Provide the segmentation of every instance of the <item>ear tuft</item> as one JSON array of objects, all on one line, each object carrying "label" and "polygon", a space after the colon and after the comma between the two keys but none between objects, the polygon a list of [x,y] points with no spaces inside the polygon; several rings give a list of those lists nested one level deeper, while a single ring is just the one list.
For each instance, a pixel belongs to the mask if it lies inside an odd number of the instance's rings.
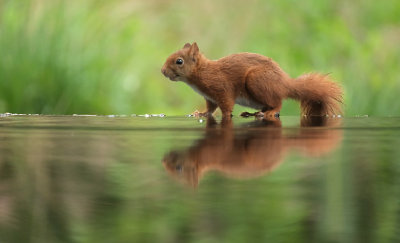
[{"label": "ear tuft", "polygon": [[191,46],[191,44],[190,43],[186,43],[183,48],[185,49],[186,48],[190,48]]},{"label": "ear tuft", "polygon": [[196,42],[193,42],[191,46],[195,49],[196,49],[197,53],[199,50],[199,48]]},{"label": "ear tuft", "polygon": [[198,56],[199,52],[199,50],[198,46],[196,42],[194,42],[191,46],[189,51],[191,58],[192,56],[193,61],[195,61],[197,56]]}]

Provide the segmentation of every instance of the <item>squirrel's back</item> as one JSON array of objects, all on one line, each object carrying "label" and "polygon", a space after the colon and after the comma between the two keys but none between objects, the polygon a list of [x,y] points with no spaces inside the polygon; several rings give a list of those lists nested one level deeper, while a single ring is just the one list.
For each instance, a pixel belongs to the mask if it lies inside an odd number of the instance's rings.
[{"label": "squirrel's back", "polygon": [[260,65],[278,65],[270,58],[259,54],[244,52],[242,53],[232,54],[228,56],[219,59],[215,61],[219,63],[219,64],[225,67],[231,67],[236,66],[240,67],[249,68]]},{"label": "squirrel's back", "polygon": [[278,63],[271,58],[262,55],[254,53],[244,52],[230,55],[216,60],[216,63],[218,63],[219,70],[226,73],[246,78],[249,73],[253,70],[258,68],[262,68],[266,72],[270,72],[276,75],[280,75],[283,80],[286,80],[290,78],[281,68]]}]

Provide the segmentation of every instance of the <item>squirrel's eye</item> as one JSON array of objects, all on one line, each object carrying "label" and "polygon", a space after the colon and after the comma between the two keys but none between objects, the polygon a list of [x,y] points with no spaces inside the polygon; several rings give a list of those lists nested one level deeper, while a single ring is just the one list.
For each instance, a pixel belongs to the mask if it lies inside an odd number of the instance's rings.
[{"label": "squirrel's eye", "polygon": [[175,167],[176,171],[181,172],[182,172],[183,169],[181,165],[178,165]]},{"label": "squirrel's eye", "polygon": [[181,65],[182,65],[184,61],[182,61],[184,60],[180,58],[176,60],[176,64]]}]

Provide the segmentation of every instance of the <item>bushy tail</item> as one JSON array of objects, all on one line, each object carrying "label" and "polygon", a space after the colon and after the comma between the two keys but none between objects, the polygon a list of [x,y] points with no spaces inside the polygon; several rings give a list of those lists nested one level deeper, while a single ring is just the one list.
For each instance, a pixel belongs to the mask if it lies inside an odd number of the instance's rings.
[{"label": "bushy tail", "polygon": [[301,109],[302,115],[311,116],[334,115],[342,114],[342,98],[343,92],[341,86],[334,82],[326,75],[315,73],[308,73],[294,79],[290,82],[291,90],[289,93],[289,97],[301,101]]}]

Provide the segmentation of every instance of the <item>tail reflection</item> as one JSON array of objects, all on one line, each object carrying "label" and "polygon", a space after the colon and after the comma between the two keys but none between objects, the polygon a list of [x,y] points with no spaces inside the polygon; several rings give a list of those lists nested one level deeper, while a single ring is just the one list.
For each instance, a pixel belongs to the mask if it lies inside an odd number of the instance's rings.
[{"label": "tail reflection", "polygon": [[185,150],[181,151],[172,151],[165,155],[163,159],[163,164],[169,174],[181,181],[194,187],[197,187],[200,178],[208,171],[218,171],[231,177],[242,178],[255,177],[265,174],[278,166],[283,160],[287,152],[292,149],[300,150],[300,152],[307,156],[320,156],[330,152],[340,143],[342,136],[340,129],[332,129],[326,128],[339,125],[340,119],[330,119],[323,117],[313,117],[311,118],[304,118],[301,122],[301,128],[295,130],[288,134],[282,134],[281,121],[278,119],[256,121],[246,124],[248,126],[240,128],[233,128],[232,121],[222,121],[219,126],[213,118],[208,119],[204,137],[196,141],[192,146]]}]

